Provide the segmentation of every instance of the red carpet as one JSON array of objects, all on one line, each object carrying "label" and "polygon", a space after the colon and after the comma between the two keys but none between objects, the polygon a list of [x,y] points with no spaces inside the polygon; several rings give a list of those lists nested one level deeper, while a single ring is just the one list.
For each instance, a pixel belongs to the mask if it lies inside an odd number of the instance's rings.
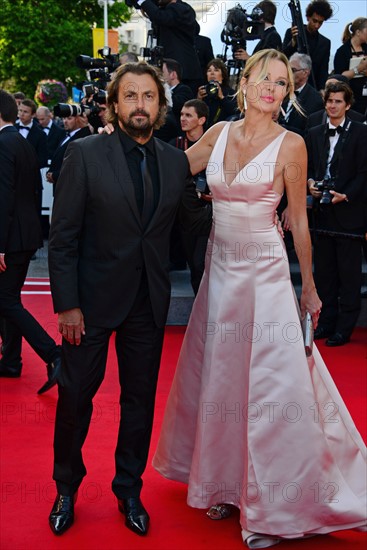
[{"label": "red carpet", "polygon": [[[35,393],[45,380],[46,371],[41,361],[25,343],[23,357],[24,364],[22,377],[18,379],[1,379],[1,473],[0,550],[52,550],[56,549],[75,550],[237,550],[245,548],[241,540],[237,515],[219,523],[209,520],[203,511],[192,509],[186,505],[186,489],[184,485],[163,479],[149,464],[144,477],[143,501],[151,516],[151,527],[147,538],[141,538],[126,529],[110,488],[114,467],[113,453],[117,434],[119,389],[114,349],[110,351],[106,378],[96,398],[93,419],[84,452],[88,473],[81,487],[76,508],[76,519],[74,527],[60,538],[54,536],[48,526],[47,518],[55,496],[55,490],[52,478],[52,450],[53,428],[57,390],[53,389],[41,397]],[[346,403],[363,437],[367,437],[366,414],[366,328],[355,331],[351,344],[341,348],[333,349],[320,345],[320,349]],[[156,409],[155,426],[151,448],[154,452],[166,400],[184,331],[184,327],[167,327]],[[285,542],[276,548],[287,550],[342,550],[346,549],[365,550],[365,535],[346,530],[336,534],[295,542]],[[60,341],[55,318],[52,313],[51,300],[48,294],[34,296],[25,294],[23,298],[24,303],[49,332]],[[43,285],[26,285],[26,292],[48,292],[48,287]]]}]

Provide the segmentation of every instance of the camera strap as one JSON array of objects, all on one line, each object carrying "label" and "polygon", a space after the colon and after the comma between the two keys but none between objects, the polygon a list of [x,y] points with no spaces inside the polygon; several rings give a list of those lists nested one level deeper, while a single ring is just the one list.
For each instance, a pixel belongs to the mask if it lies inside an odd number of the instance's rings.
[{"label": "camera strap", "polygon": [[[333,178],[337,180],[339,168],[339,162],[342,158],[342,151],[349,134],[351,124],[351,120],[348,120],[347,125],[343,127],[343,131],[335,147],[333,155],[329,162],[327,159],[327,163],[325,174],[325,176],[329,177],[332,175],[331,170],[336,164],[336,172]],[[330,140],[327,134],[328,128],[328,123],[325,129],[325,134],[327,138],[328,142],[327,158],[328,159],[330,148]]]}]

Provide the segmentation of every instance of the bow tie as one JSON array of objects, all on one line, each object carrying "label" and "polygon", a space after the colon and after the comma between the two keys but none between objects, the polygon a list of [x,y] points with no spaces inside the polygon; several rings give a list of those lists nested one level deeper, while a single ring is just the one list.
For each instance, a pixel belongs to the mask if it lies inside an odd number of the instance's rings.
[{"label": "bow tie", "polygon": [[30,131],[30,128],[25,126],[19,126],[19,129],[23,129],[29,131]]},{"label": "bow tie", "polygon": [[336,127],[338,128],[328,128],[328,136],[334,136],[337,134],[335,133],[341,134],[343,131],[343,127],[341,126]]}]

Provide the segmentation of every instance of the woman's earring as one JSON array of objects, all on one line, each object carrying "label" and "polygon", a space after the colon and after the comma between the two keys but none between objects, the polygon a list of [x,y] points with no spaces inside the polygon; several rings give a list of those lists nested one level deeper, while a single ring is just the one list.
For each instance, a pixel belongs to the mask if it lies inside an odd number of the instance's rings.
[{"label": "woman's earring", "polygon": [[283,117],[287,116],[286,115],[286,114],[282,106],[280,106],[280,111]]},{"label": "woman's earring", "polygon": [[247,110],[247,103],[246,96],[246,92],[244,89],[243,94],[244,110]]}]

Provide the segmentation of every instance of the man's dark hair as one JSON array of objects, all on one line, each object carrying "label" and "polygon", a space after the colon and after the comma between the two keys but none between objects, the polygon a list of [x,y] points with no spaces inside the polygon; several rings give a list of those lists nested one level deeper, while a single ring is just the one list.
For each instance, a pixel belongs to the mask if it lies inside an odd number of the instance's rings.
[{"label": "man's dark hair", "polygon": [[0,89],[0,113],[2,118],[4,122],[14,124],[17,118],[18,113],[18,109],[17,104],[12,94],[9,93],[2,89]]},{"label": "man's dark hair", "polygon": [[197,99],[191,99],[187,101],[186,101],[183,106],[188,108],[193,107],[196,113],[199,118],[204,117],[206,118],[206,121],[209,117],[209,109],[207,105],[204,101]]},{"label": "man's dark hair", "polygon": [[31,108],[32,115],[33,114],[35,114],[37,109],[36,103],[33,100],[29,99],[25,99],[21,101],[21,104]]},{"label": "man's dark hair", "polygon": [[177,61],[173,59],[169,58],[163,58],[163,63],[167,65],[166,66],[169,73],[170,72],[175,71],[177,75],[177,79],[181,82],[182,78],[182,68],[181,64]]},{"label": "man's dark hair", "polygon": [[325,0],[314,0],[307,6],[306,11],[306,17],[311,17],[315,13],[321,17],[323,17],[325,21],[329,19],[333,14],[333,11],[329,3]]},{"label": "man's dark hair", "polygon": [[353,92],[350,86],[343,82],[336,82],[338,83],[331,84],[326,87],[324,94],[324,104],[326,105],[327,101],[332,93],[342,92],[345,101],[347,105],[351,106],[354,101],[354,97]]},{"label": "man's dark hair", "polygon": [[264,0],[257,4],[256,7],[261,9],[263,13],[263,20],[267,23],[274,25],[277,11],[276,5],[270,0]]},{"label": "man's dark hair", "polygon": [[24,100],[26,97],[24,93],[19,91],[20,92],[16,92],[12,94],[14,98],[20,100]]},{"label": "man's dark hair", "polygon": [[115,125],[118,125],[118,117],[115,111],[114,103],[118,103],[119,88],[121,80],[125,74],[130,73],[137,75],[150,75],[158,87],[159,103],[159,116],[154,126],[154,129],[159,129],[164,123],[167,110],[167,100],[165,94],[164,83],[159,70],[155,67],[143,61],[136,63],[127,63],[122,65],[117,68],[111,81],[108,86],[108,95],[107,102],[108,108],[107,121]]}]

